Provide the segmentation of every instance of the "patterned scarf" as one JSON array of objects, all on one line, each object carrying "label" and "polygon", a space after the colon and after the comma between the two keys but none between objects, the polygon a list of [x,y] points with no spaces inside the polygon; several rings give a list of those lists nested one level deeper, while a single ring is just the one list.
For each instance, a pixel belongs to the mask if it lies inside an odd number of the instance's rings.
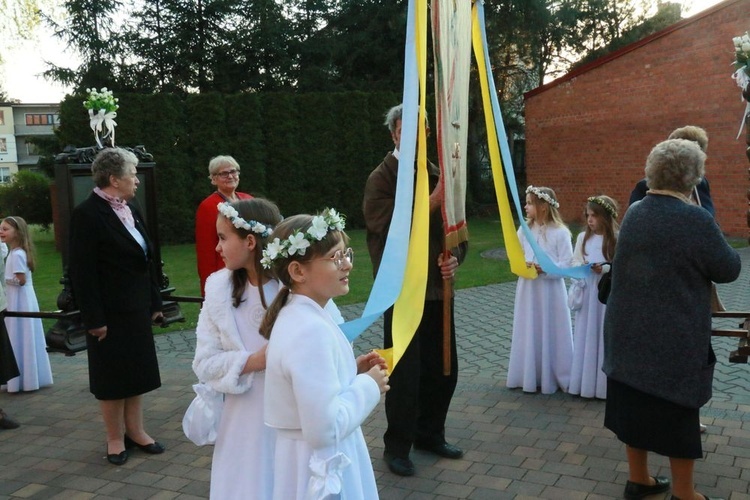
[{"label": "patterned scarf", "polygon": [[106,201],[107,201],[116,214],[126,227],[135,228],[135,222],[130,208],[125,201],[107,194],[98,187],[95,187],[93,191],[96,194]]}]

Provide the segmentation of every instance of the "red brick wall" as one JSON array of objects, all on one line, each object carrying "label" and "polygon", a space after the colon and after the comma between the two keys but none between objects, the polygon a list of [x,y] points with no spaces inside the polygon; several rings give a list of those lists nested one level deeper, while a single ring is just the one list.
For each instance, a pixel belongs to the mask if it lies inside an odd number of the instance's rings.
[{"label": "red brick wall", "polygon": [[739,140],[734,140],[746,105],[740,101],[740,90],[731,78],[734,53],[732,38],[743,34],[750,26],[750,0],[728,0],[708,11],[688,19],[652,38],[642,45],[634,44],[603,64],[595,62],[526,96],[526,159],[528,184],[553,187],[561,203],[561,212],[566,222],[583,223],[582,213],[586,198],[591,195],[606,194],[616,198],[624,214],[633,185],[644,176],[643,167],[652,146],[666,138],[673,129],[686,125],[696,125],[708,130],[709,142],[706,169],[719,223],[726,234],[733,236],[747,236],[745,193],[749,185],[744,133]]}]

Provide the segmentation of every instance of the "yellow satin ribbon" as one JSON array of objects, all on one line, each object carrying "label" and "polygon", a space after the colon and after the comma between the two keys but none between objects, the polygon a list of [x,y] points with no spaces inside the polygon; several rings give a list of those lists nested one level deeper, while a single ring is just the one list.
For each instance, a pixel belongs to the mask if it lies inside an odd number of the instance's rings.
[{"label": "yellow satin ribbon", "polygon": [[398,298],[395,303],[392,325],[392,335],[393,345],[391,349],[377,351],[388,361],[389,373],[395,368],[412,339],[421,321],[424,305],[428,271],[428,265],[437,265],[437,263],[429,263],[429,186],[426,147],[426,86],[427,0],[417,0],[415,4],[416,11],[415,20],[415,36],[420,89],[418,125],[417,166],[412,224],[404,281]]},{"label": "yellow satin ribbon", "polygon": [[[493,180],[497,198],[503,236],[506,250],[512,272],[520,277],[532,279],[538,277],[535,267],[527,267],[524,252],[518,236],[511,210],[499,148],[489,91],[482,39],[476,3],[472,9],[472,43],[477,63],[484,110]],[[524,215],[519,213],[519,217]]]}]

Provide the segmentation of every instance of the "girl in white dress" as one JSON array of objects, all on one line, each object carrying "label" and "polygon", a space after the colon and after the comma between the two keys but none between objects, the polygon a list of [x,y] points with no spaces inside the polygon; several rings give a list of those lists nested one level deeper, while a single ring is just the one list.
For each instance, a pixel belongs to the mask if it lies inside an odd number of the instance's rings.
[{"label": "girl in white dress", "polygon": [[214,273],[206,281],[205,298],[196,329],[197,341],[193,369],[199,380],[226,395],[215,445],[211,472],[210,497],[214,499],[270,499],[272,492],[272,465],[274,432],[263,424],[264,371],[267,340],[261,336],[258,329],[266,308],[277,294],[279,285],[260,264],[262,248],[274,225],[282,220],[276,204],[259,198],[229,204],[220,202],[216,226],[219,241],[216,248],[226,267]]},{"label": "girl in white dress", "polygon": [[[519,278],[516,289],[512,341],[506,386],[510,388],[522,388],[524,392],[536,392],[540,386],[543,394],[551,394],[560,389],[567,391],[569,382],[573,348],[570,314],[567,304],[567,293],[563,277],[545,273],[537,262],[532,248],[520,228],[518,232],[528,266],[536,268],[539,276],[535,279]],[[537,243],[558,267],[569,267],[572,257],[571,233],[560,217],[558,210],[559,206],[554,191],[550,188],[529,186],[526,191],[526,209],[527,222]]]},{"label": "girl in white dress", "polygon": [[265,395],[265,423],[277,430],[274,464],[274,500],[337,498],[367,500],[379,498],[366,442],[360,426],[379,401],[381,394],[388,390],[385,360],[374,352],[355,359],[351,345],[324,307],[330,299],[348,293],[353,254],[346,246],[348,239],[343,231],[344,221],[334,210],[328,209],[318,216],[299,215],[288,218],[276,227],[264,252],[263,263],[271,268],[283,285],[267,313],[261,326],[261,333],[269,338]]},{"label": "girl in white dress", "polygon": [[[23,218],[16,216],[8,216],[0,224],[0,240],[8,245],[10,250],[6,261],[4,278],[6,283],[7,311],[30,312],[39,312],[39,306],[33,285],[32,273],[35,266],[33,245],[31,241],[28,225]],[[53,378],[41,319],[37,318],[6,317],[5,322],[21,376],[7,381],[7,392],[33,391],[53,384]]]},{"label": "girl in white dress", "polygon": [[574,314],[574,348],[569,393],[588,398],[606,399],[606,376],[601,370],[604,352],[603,337],[603,325],[606,306],[598,300],[598,284],[603,274],[610,271],[611,266],[607,264],[613,260],[617,235],[619,228],[617,221],[618,209],[616,202],[608,196],[602,195],[588,198],[585,213],[587,224],[586,230],[578,235],[573,256],[573,265],[591,264],[592,273],[584,279],[583,298],[581,307]]}]

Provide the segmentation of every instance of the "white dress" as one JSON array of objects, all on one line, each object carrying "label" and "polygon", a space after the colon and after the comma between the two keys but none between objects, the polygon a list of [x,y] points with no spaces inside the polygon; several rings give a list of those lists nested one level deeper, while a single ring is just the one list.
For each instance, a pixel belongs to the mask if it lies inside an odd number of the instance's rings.
[{"label": "white dress", "polygon": [[[567,292],[563,278],[557,275],[541,274],[535,279],[518,278],[516,290],[512,339],[506,386],[510,388],[522,388],[524,392],[536,392],[540,386],[543,394],[551,394],[560,389],[567,391],[569,382],[573,351],[570,311],[567,304]],[[567,227],[541,226],[533,224],[531,231],[538,244],[558,267],[569,267],[572,259],[571,235]],[[520,228],[518,232],[527,262],[535,262],[534,253]]]},{"label": "white dress", "polygon": [[[601,274],[591,273],[585,280],[582,307],[574,314],[574,350],[569,389],[569,393],[584,397],[606,399],[606,376],[601,369],[603,361],[604,348],[603,339],[603,328],[606,306],[598,300],[598,283],[601,278]],[[587,263],[601,263],[606,261],[602,250],[603,236],[594,234],[587,240],[585,256],[582,251],[584,233],[580,233],[577,238],[574,256],[580,256],[586,260],[580,261],[574,258],[574,265],[581,265]]]},{"label": "white dress", "polygon": [[328,313],[308,297],[292,294],[280,312],[271,334],[267,355],[265,414],[266,424],[278,430],[274,462],[274,500],[339,498],[344,499],[368,500],[379,498],[368,449],[360,426],[380,400],[378,384],[366,374],[357,375],[356,362],[351,345]]},{"label": "white dress", "polygon": [[[54,384],[41,318],[22,318],[5,316],[5,322],[6,326],[20,372],[20,376],[7,381],[7,392],[31,391]],[[33,285],[32,272],[28,269],[26,252],[20,248],[15,248],[9,252],[5,267],[7,306],[7,311],[30,312],[39,312],[39,306]],[[16,273],[25,273],[27,282],[22,286],[6,282],[14,278]]]}]

